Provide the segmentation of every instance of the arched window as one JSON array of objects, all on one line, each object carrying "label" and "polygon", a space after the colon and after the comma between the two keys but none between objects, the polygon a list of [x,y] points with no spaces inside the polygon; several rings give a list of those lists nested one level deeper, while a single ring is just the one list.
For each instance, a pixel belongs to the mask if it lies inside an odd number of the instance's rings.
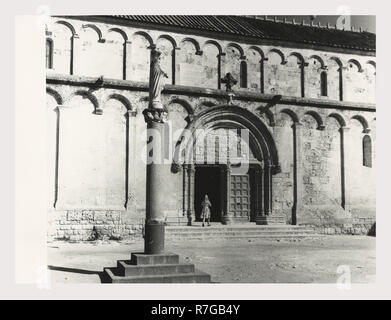
[{"label": "arched window", "polygon": [[321,74],[320,80],[321,82],[321,96],[325,96],[329,95],[327,93],[327,74],[324,70]]},{"label": "arched window", "polygon": [[52,69],[53,67],[53,42],[51,39],[47,38],[46,41],[46,68],[48,69]]},{"label": "arched window", "polygon": [[243,88],[247,88],[247,65],[246,61],[241,61],[240,66],[240,87]]},{"label": "arched window", "polygon": [[371,138],[369,135],[365,135],[363,138],[363,166],[370,167],[372,167],[372,145]]}]

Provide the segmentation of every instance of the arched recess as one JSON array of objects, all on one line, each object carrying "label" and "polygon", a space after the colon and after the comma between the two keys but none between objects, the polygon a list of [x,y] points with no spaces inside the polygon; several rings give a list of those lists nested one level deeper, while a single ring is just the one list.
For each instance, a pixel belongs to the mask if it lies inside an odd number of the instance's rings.
[{"label": "arched recess", "polygon": [[226,47],[226,52],[227,52],[229,47],[231,47],[235,48],[239,51],[240,55],[240,58],[243,59],[245,57],[243,48],[239,45],[236,43],[229,43]]},{"label": "arched recess", "polygon": [[132,38],[133,40],[136,36],[140,36],[144,38],[148,41],[148,44],[149,48],[150,48],[154,46],[154,42],[152,38],[147,32],[143,31],[138,31],[134,33],[133,32]]},{"label": "arched recess", "polygon": [[[195,162],[196,148],[200,144],[196,141],[205,141],[201,138],[211,130],[226,129],[244,129],[248,134],[248,145],[255,162],[249,162],[245,168],[236,167],[227,161],[225,165],[220,165],[221,169],[221,181],[223,181],[223,185],[221,197],[222,201],[221,205],[223,214],[231,213],[232,206],[229,201],[231,193],[231,172],[235,167],[238,171],[235,175],[242,175],[254,170],[257,191],[254,201],[256,207],[255,212],[271,215],[272,209],[272,175],[278,173],[280,169],[277,149],[273,138],[266,125],[254,113],[235,105],[220,105],[203,110],[193,117],[192,121],[188,124],[179,138],[175,147],[172,170],[175,173],[179,172],[181,165],[183,169],[184,185],[183,195],[188,195],[188,199],[184,199],[184,203],[187,209],[185,210],[190,215],[194,214],[194,169],[198,170]],[[239,173],[242,168],[245,172]],[[244,163],[239,163],[240,167]]]},{"label": "arched recess", "polygon": [[271,49],[267,54],[267,60],[264,64],[264,74],[265,72],[264,81],[264,93],[275,94],[286,94],[286,83],[285,68],[284,64],[286,64],[285,56],[280,50],[276,49]]},{"label": "arched recess", "polygon": [[348,59],[348,64],[353,64],[357,67],[358,71],[358,72],[362,72],[363,70],[361,65],[360,62],[355,59],[350,59],[349,61]]},{"label": "arched recess", "polygon": [[201,86],[202,82],[204,68],[202,64],[202,52],[200,49],[199,43],[193,38],[184,38],[180,43],[180,49],[177,53],[177,57],[176,70],[175,72],[176,76],[175,83],[177,84],[191,86]]},{"label": "arched recess", "polygon": [[284,109],[279,112],[286,114],[291,117],[291,118],[294,124],[295,123],[299,123],[299,118],[295,112],[289,109]]},{"label": "arched recess", "polygon": [[217,41],[211,40],[206,40],[202,47],[202,51],[204,51],[205,46],[209,44],[212,45],[213,45],[218,49],[218,53],[221,54],[222,54],[223,50],[221,46]]},{"label": "arched recess", "polygon": [[150,50],[154,45],[153,41],[151,37],[148,33],[141,31],[137,31],[132,35],[131,40],[131,47],[130,72],[129,77],[131,80],[138,81],[148,82],[149,76]]},{"label": "arched recess", "polygon": [[273,48],[274,49],[270,49],[267,54],[267,58],[269,58],[272,53],[276,53],[281,59],[281,64],[285,64],[286,63],[286,59],[285,56],[281,50]]},{"label": "arched recess", "polygon": [[190,115],[194,114],[194,108],[192,104],[186,100],[178,98],[173,98],[167,105],[167,107],[172,104],[175,103],[182,105],[183,107],[187,112]]},{"label": "arched recess", "polygon": [[367,84],[368,100],[368,102],[375,103],[376,101],[376,62],[369,60],[368,62],[367,60],[365,67],[364,72]]},{"label": "arched recess", "polygon": [[174,49],[177,49],[178,48],[176,40],[171,36],[166,34],[161,34],[163,35],[159,35],[156,42],[158,42],[160,38],[161,39],[165,39],[171,43]]},{"label": "arched recess", "polygon": [[224,74],[222,74],[223,78],[227,73],[231,73],[231,74],[238,82],[236,86],[237,89],[241,88],[240,87],[241,71],[241,67],[242,63],[245,59],[243,49],[238,45],[234,43],[231,43],[227,45],[226,50],[225,49],[226,54],[224,58],[224,64],[223,66],[224,70]]},{"label": "arched recess", "polygon": [[255,109],[261,114],[259,115],[265,114],[269,122],[269,126],[272,127],[276,126],[275,125],[275,118],[273,112],[269,109],[271,108],[263,107],[262,106]]},{"label": "arched recess", "polygon": [[296,52],[293,52],[288,55],[286,59],[286,63],[282,71],[285,73],[286,80],[283,82],[285,85],[282,90],[285,95],[303,97],[305,96],[305,73],[304,68],[306,65],[305,61],[302,55]]},{"label": "arched recess", "polygon": [[221,85],[222,72],[221,69],[222,53],[222,49],[219,43],[215,41],[211,40],[207,40],[204,44],[202,48],[203,52],[202,59],[202,65],[204,69],[202,76],[202,81],[201,86],[208,88],[214,88],[220,89]]},{"label": "arched recess", "polygon": [[276,125],[273,131],[273,135],[280,146],[280,156],[281,168],[283,175],[281,176],[282,182],[293,186],[291,189],[286,190],[286,204],[283,209],[284,213],[288,219],[290,223],[294,225],[299,224],[300,220],[298,216],[301,212],[300,210],[301,206],[300,205],[303,194],[302,179],[302,158],[301,129],[300,131],[301,126],[298,115],[292,110],[287,108],[281,110],[276,116]]},{"label": "arched recess", "polygon": [[340,59],[336,57],[330,57],[328,61],[327,69],[328,79],[328,95],[329,99],[337,100],[341,101],[344,100],[344,92],[343,77],[345,76],[343,73],[343,65]]},{"label": "arched recess", "polygon": [[49,87],[46,87],[46,92],[50,95],[55,99],[57,104],[60,105],[64,104],[63,103],[63,99],[61,95],[55,90]]},{"label": "arched recess", "polygon": [[71,94],[70,96],[67,100],[67,102],[71,100],[72,98],[76,96],[80,96],[84,99],[88,99],[93,105],[94,107],[94,111],[92,111],[96,114],[100,114],[102,113],[102,109],[100,107],[99,102],[95,95],[94,96],[91,92],[84,90],[78,90]]},{"label": "arched recess", "polygon": [[346,149],[349,144],[350,143],[346,141],[348,137],[345,133],[348,129],[346,126],[346,122],[343,116],[338,113],[333,112],[328,115],[326,119],[327,136],[326,137],[330,146],[327,151],[328,155],[325,162],[328,174],[330,178],[329,182],[330,186],[330,197],[335,202],[340,204],[342,208],[346,209],[346,199],[348,198],[346,194],[346,182],[347,178],[346,169],[346,163],[348,163],[346,156],[348,151]]},{"label": "arched recess", "polygon": [[100,28],[93,24],[83,24],[82,27],[83,29],[87,29],[90,28],[96,32],[98,36],[98,42],[100,42],[104,43],[105,42],[105,38],[104,40],[102,32],[100,29]]},{"label": "arched recess", "polygon": [[322,117],[316,112],[311,110],[306,112],[305,111],[305,115],[309,115],[313,117],[316,120],[317,124],[317,130],[324,130],[325,128],[325,126]]},{"label": "arched recess", "polygon": [[[327,96],[328,91],[328,76],[325,70],[326,70],[325,64],[322,58],[316,55],[311,55],[308,61],[308,68],[306,68],[306,75],[305,79],[306,89],[306,96],[313,98],[319,98],[323,96]],[[338,77],[338,71],[332,69],[332,72],[336,72],[332,76],[337,83],[337,85],[339,80]],[[338,86],[336,88],[338,91]]]},{"label": "arched recess", "polygon": [[[121,57],[120,59],[121,54],[115,54],[117,53],[110,54],[112,45],[109,43],[105,43],[106,41],[103,37],[102,31],[95,24],[83,24],[80,30],[80,40],[78,43],[76,59],[78,59],[76,69],[77,74],[85,76],[98,77],[102,75],[111,78],[122,78]],[[122,50],[122,44],[119,44],[117,50]],[[115,71],[113,76],[112,70]],[[115,61],[111,61],[113,57]],[[110,64],[106,62],[110,60]]]},{"label": "arched recess", "polygon": [[195,54],[200,55],[202,55],[202,52],[199,42],[193,38],[187,37],[181,40],[181,48],[183,44],[183,43],[187,42],[191,42],[194,46],[196,50]]},{"label": "arched recess", "polygon": [[78,36],[73,25],[66,21],[59,20],[55,22],[52,26],[53,54],[53,68],[56,72],[60,73],[69,74],[74,74],[74,59],[75,55],[74,52],[75,40]]},{"label": "arched recess", "polygon": [[332,113],[327,116],[333,118],[335,118],[336,119],[340,126],[341,127],[346,127],[346,122],[343,116],[337,113]]},{"label": "arched recess", "polygon": [[367,121],[363,116],[359,115],[354,115],[354,116],[350,118],[356,120],[360,122],[363,128],[362,134],[363,133],[369,133],[370,131],[369,125]]},{"label": "arched recess", "polygon": [[160,65],[163,71],[167,74],[168,78],[166,79],[166,83],[171,84],[175,84],[175,73],[176,57],[176,53],[177,47],[175,39],[168,35],[162,35],[157,38],[156,45],[157,50],[161,52],[160,61]]},{"label": "arched recess", "polygon": [[114,93],[112,94],[110,94],[107,99],[106,102],[112,99],[119,101],[123,104],[128,111],[132,110],[132,105],[128,99],[128,98],[120,94]]},{"label": "arched recess", "polygon": [[[113,51],[117,51],[119,49],[120,52],[116,55],[121,57],[121,75],[120,75],[123,80],[127,80],[127,59],[129,52],[130,48],[128,48],[129,44],[131,43],[129,40],[127,33],[123,30],[115,27],[113,28],[108,29],[107,34],[107,42],[113,46]],[[120,42],[118,38],[116,39],[111,40],[110,34],[120,35],[122,38]],[[114,61],[110,63],[113,65]],[[115,58],[117,57],[112,57]]]}]

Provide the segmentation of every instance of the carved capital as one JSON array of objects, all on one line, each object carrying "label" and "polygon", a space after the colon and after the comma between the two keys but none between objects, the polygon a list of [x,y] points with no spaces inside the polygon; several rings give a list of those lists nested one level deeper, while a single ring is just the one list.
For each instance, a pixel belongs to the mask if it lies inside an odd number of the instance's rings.
[{"label": "carved capital", "polygon": [[165,123],[167,119],[167,115],[168,115],[167,111],[164,109],[146,108],[142,113],[144,117],[145,122],[148,123],[152,122]]}]

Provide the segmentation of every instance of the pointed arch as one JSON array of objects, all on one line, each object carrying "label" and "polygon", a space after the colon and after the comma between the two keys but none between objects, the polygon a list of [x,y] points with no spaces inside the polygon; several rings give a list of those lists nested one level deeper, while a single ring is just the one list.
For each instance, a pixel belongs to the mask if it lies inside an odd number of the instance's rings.
[{"label": "pointed arch", "polygon": [[127,110],[133,110],[132,105],[128,99],[128,98],[120,94],[114,93],[112,94],[110,94],[106,100],[106,102],[107,102],[112,99],[116,100],[120,102],[125,106]]},{"label": "pointed arch", "polygon": [[97,33],[98,37],[98,42],[105,42],[105,39],[103,38],[102,31],[101,32],[100,28],[93,24],[84,24],[83,23],[82,28],[85,29],[91,28],[92,29]]},{"label": "pointed arch", "polygon": [[360,122],[363,128],[363,133],[369,133],[370,131],[370,129],[367,121],[363,116],[359,115],[354,115],[354,116],[350,118],[356,120]]},{"label": "pointed arch", "polygon": [[317,124],[317,130],[324,130],[325,128],[322,117],[316,112],[311,110],[304,113],[306,114],[303,115],[309,115],[313,117],[316,120]]},{"label": "pointed arch", "polygon": [[61,95],[55,90],[49,87],[46,87],[46,90],[47,94],[51,95],[56,101],[56,102],[58,105],[62,105],[63,103],[63,99]]}]

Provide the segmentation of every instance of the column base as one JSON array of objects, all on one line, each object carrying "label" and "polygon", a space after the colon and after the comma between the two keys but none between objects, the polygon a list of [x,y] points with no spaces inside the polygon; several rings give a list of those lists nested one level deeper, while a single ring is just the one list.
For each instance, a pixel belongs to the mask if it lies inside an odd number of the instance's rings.
[{"label": "column base", "polygon": [[284,215],[258,215],[255,220],[257,225],[285,225],[286,223],[286,216]]}]

